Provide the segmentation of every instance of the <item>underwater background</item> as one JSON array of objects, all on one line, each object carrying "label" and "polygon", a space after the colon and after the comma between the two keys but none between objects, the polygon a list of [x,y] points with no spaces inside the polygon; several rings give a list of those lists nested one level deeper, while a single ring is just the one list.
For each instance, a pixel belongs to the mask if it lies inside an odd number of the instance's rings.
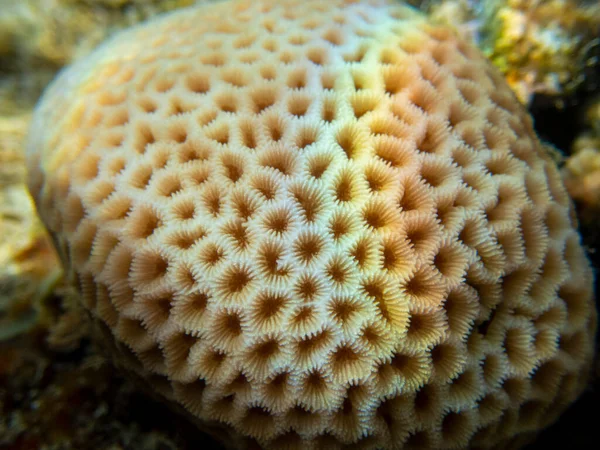
[{"label": "underwater background", "polygon": [[[116,372],[91,340],[87,322],[75,306],[74,294],[63,284],[60,264],[25,186],[24,142],[32,112],[40,93],[61,68],[86,55],[111,34],[160,13],[206,1],[175,0],[0,0],[0,449],[161,449],[220,448],[175,414],[165,415],[165,407],[147,396]],[[596,272],[600,265],[600,4],[593,0],[414,0],[409,3],[427,13],[434,21],[454,27],[461,35],[473,40],[497,67],[534,118],[537,133],[555,149],[553,156],[561,168],[566,186],[575,201],[583,240]],[[528,449],[564,446],[583,448],[598,442],[597,417],[588,413],[600,404],[600,363],[596,360],[594,377],[588,389],[555,425],[544,431]],[[597,276],[595,292],[600,292]]]}]

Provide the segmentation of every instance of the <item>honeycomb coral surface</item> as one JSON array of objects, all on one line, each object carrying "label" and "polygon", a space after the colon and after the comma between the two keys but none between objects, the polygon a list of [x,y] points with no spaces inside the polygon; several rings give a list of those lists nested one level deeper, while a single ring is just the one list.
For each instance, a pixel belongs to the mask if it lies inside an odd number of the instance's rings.
[{"label": "honeycomb coral surface", "polygon": [[445,448],[517,446],[556,418],[584,388],[591,360],[596,319],[592,298],[592,275],[575,226],[571,205],[557,170],[533,131],[531,120],[495,69],[473,48],[445,29],[434,27],[408,7],[383,1],[285,1],[224,2],[180,11],[124,32],[61,74],[45,94],[35,114],[28,144],[29,184],[44,222],[51,232],[70,279],[119,364],[228,445],[273,448]]}]

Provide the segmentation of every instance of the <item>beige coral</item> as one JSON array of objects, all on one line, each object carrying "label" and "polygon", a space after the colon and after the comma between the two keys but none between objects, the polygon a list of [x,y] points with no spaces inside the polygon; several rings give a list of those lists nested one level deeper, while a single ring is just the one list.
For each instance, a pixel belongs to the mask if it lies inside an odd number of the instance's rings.
[{"label": "beige coral", "polygon": [[576,151],[568,160],[564,171],[565,183],[572,197],[589,207],[596,208],[600,208],[600,139],[596,138],[592,138],[580,137],[576,143]]},{"label": "beige coral", "polygon": [[431,26],[410,8],[386,1],[263,1],[231,2],[189,9],[122,33],[62,74],[46,93],[35,114],[28,146],[30,186],[44,221],[52,232],[72,283],[122,365],[171,402],[186,409],[203,427],[238,448],[254,443],[267,448],[450,448],[518,444],[556,418],[584,387],[592,353],[596,316],[592,300],[591,272],[576,231],[570,203],[557,170],[534,133],[530,119],[497,71],[473,48],[445,29]]}]

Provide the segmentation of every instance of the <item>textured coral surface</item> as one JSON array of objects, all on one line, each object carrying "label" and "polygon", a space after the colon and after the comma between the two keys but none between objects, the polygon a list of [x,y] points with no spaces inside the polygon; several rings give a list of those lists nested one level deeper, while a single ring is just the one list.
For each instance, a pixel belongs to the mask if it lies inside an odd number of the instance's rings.
[{"label": "textured coral surface", "polygon": [[566,183],[570,193],[574,198],[596,209],[600,207],[600,147],[596,141],[590,140],[591,147],[586,146],[582,139],[579,143],[584,147],[570,158],[566,166]]},{"label": "textured coral surface", "polygon": [[361,448],[447,448],[516,444],[553,420],[583,389],[590,361],[596,318],[591,295],[591,273],[574,226],[570,204],[557,170],[533,132],[531,121],[501,77],[476,50],[443,29],[430,26],[408,8],[383,2],[234,2],[188,10],[121,34],[61,75],[46,94],[35,115],[29,145],[30,186],[72,281],[121,364],[217,435],[241,447],[251,441],[273,448],[301,446],[330,448],[349,443]]}]

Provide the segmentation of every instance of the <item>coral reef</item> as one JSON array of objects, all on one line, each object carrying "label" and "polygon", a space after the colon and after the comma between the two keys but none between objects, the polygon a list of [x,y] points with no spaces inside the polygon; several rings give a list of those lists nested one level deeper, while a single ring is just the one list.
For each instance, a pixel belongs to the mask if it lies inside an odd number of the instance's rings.
[{"label": "coral reef", "polygon": [[590,65],[599,65],[598,56],[600,52],[600,3],[575,0],[498,0],[485,3],[482,47],[490,59],[505,75],[508,82],[523,103],[528,104],[534,94],[542,94],[553,97],[559,102],[580,87],[586,81],[584,74],[589,73]]},{"label": "coral reef", "polygon": [[549,98],[555,107],[561,107],[583,89],[593,90],[600,80],[597,72],[600,62],[600,7],[597,2],[577,0],[493,0],[481,2],[469,0],[427,0],[412,2],[429,13],[433,21],[453,27],[463,36],[476,42],[489,58],[502,72],[522,103],[529,105],[536,94]]},{"label": "coral reef", "polygon": [[557,169],[533,130],[531,120],[496,70],[476,50],[444,28],[433,27],[412,11],[394,3],[291,1],[234,2],[183,11],[120,34],[63,73],[48,90],[35,113],[28,148],[29,181],[43,220],[53,235],[68,275],[118,364],[172,404],[186,410],[204,429],[237,446],[336,448],[346,444],[359,448],[484,448],[522,444],[557,417],[585,386],[592,356],[596,316],[591,295],[592,276],[574,224],[573,211]]}]

